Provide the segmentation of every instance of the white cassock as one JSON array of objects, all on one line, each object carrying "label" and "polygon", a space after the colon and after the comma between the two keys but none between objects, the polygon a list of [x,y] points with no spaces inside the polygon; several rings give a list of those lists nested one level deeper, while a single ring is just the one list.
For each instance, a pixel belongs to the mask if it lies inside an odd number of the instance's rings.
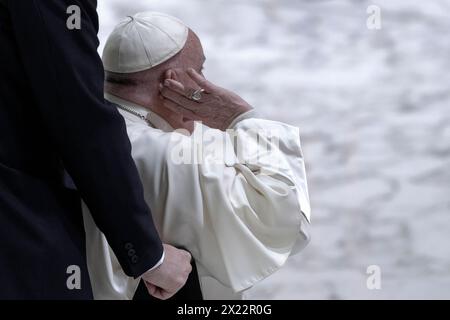
[{"label": "white cassock", "polygon": [[[310,241],[308,232],[310,211],[307,184],[298,128],[279,122],[249,118],[233,123],[234,133],[214,130],[197,123],[193,134],[188,136],[175,132],[163,119],[143,108],[108,94],[108,100],[147,116],[153,126],[130,112],[119,110],[125,119],[133,156],[143,183],[146,201],[151,210],[154,221],[163,242],[188,249],[196,261],[204,299],[239,298],[242,291],[251,287],[283,266],[289,256],[303,248]],[[88,265],[95,299],[132,299],[140,280],[125,275],[102,233],[96,226],[86,207],[84,206]],[[270,131],[279,141],[257,137],[253,133],[257,130]],[[181,163],[193,158],[197,156],[195,164]],[[220,148],[216,148],[220,139],[227,142]],[[223,149],[222,155],[218,155],[217,149]],[[225,161],[216,161],[220,157],[224,157]]]}]

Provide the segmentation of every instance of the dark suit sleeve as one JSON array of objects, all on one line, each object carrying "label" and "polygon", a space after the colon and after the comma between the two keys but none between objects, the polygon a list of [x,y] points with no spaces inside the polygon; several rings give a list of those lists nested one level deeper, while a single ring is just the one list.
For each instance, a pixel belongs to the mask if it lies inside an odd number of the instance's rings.
[{"label": "dark suit sleeve", "polygon": [[[155,265],[161,258],[163,249],[148,208],[144,202],[142,186],[134,163],[131,157],[131,147],[127,135],[124,121],[114,106],[105,101],[103,97],[103,84],[104,70],[97,52],[98,42],[98,18],[96,10],[96,1],[84,0],[11,0],[7,2],[10,11],[14,33],[24,67],[24,77],[27,77],[32,87],[32,92],[23,92],[34,96],[39,113],[42,118],[43,130],[47,130],[60,155],[67,170],[73,179],[99,227],[103,231],[126,273],[131,276],[137,277]],[[72,5],[77,5],[81,10],[81,30],[69,30],[66,24],[68,17],[67,8]]]}]

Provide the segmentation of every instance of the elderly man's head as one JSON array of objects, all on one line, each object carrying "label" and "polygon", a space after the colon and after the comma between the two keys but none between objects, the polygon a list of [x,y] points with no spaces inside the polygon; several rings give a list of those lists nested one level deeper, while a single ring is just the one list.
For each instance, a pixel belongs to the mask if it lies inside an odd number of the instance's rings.
[{"label": "elderly man's head", "polygon": [[119,97],[146,107],[157,113],[173,123],[179,120],[178,116],[163,106],[159,91],[160,84],[167,78],[177,79],[196,87],[185,72],[191,67],[198,72],[202,71],[205,58],[200,40],[194,32],[183,25],[175,18],[157,13],[143,13],[130,18],[126,21],[121,22],[108,39],[103,56],[103,60],[105,67],[105,91]]}]

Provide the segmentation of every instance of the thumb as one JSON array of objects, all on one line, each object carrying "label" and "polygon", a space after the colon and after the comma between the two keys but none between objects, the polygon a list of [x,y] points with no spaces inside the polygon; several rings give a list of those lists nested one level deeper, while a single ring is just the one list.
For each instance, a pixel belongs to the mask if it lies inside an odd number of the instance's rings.
[{"label": "thumb", "polygon": [[174,294],[167,291],[152,284],[148,282],[145,282],[145,284],[147,288],[149,294],[154,297],[161,300],[165,300],[173,296]]},{"label": "thumb", "polygon": [[144,281],[145,284],[150,295],[155,296],[156,292],[157,294],[158,288],[158,287],[146,281]]},{"label": "thumb", "polygon": [[189,68],[187,71],[188,76],[201,88],[207,91],[208,92],[214,91],[215,87],[211,82],[207,80],[193,68]]}]

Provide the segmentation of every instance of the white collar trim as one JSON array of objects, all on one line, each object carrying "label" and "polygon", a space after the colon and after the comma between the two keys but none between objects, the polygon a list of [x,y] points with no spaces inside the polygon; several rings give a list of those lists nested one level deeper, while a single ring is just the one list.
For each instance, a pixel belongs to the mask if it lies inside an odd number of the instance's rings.
[{"label": "white collar trim", "polygon": [[[146,117],[147,121],[143,120],[138,116],[134,114],[125,111],[120,113],[123,115],[126,114],[126,118],[132,121],[136,121],[144,123],[148,125],[149,123],[156,128],[168,132],[174,130],[170,124],[164,119],[160,116],[154,112],[140,105],[123,99],[109,93],[105,93],[104,96],[108,101],[115,103],[128,108],[133,111]],[[119,111],[123,111],[121,108]]]}]

